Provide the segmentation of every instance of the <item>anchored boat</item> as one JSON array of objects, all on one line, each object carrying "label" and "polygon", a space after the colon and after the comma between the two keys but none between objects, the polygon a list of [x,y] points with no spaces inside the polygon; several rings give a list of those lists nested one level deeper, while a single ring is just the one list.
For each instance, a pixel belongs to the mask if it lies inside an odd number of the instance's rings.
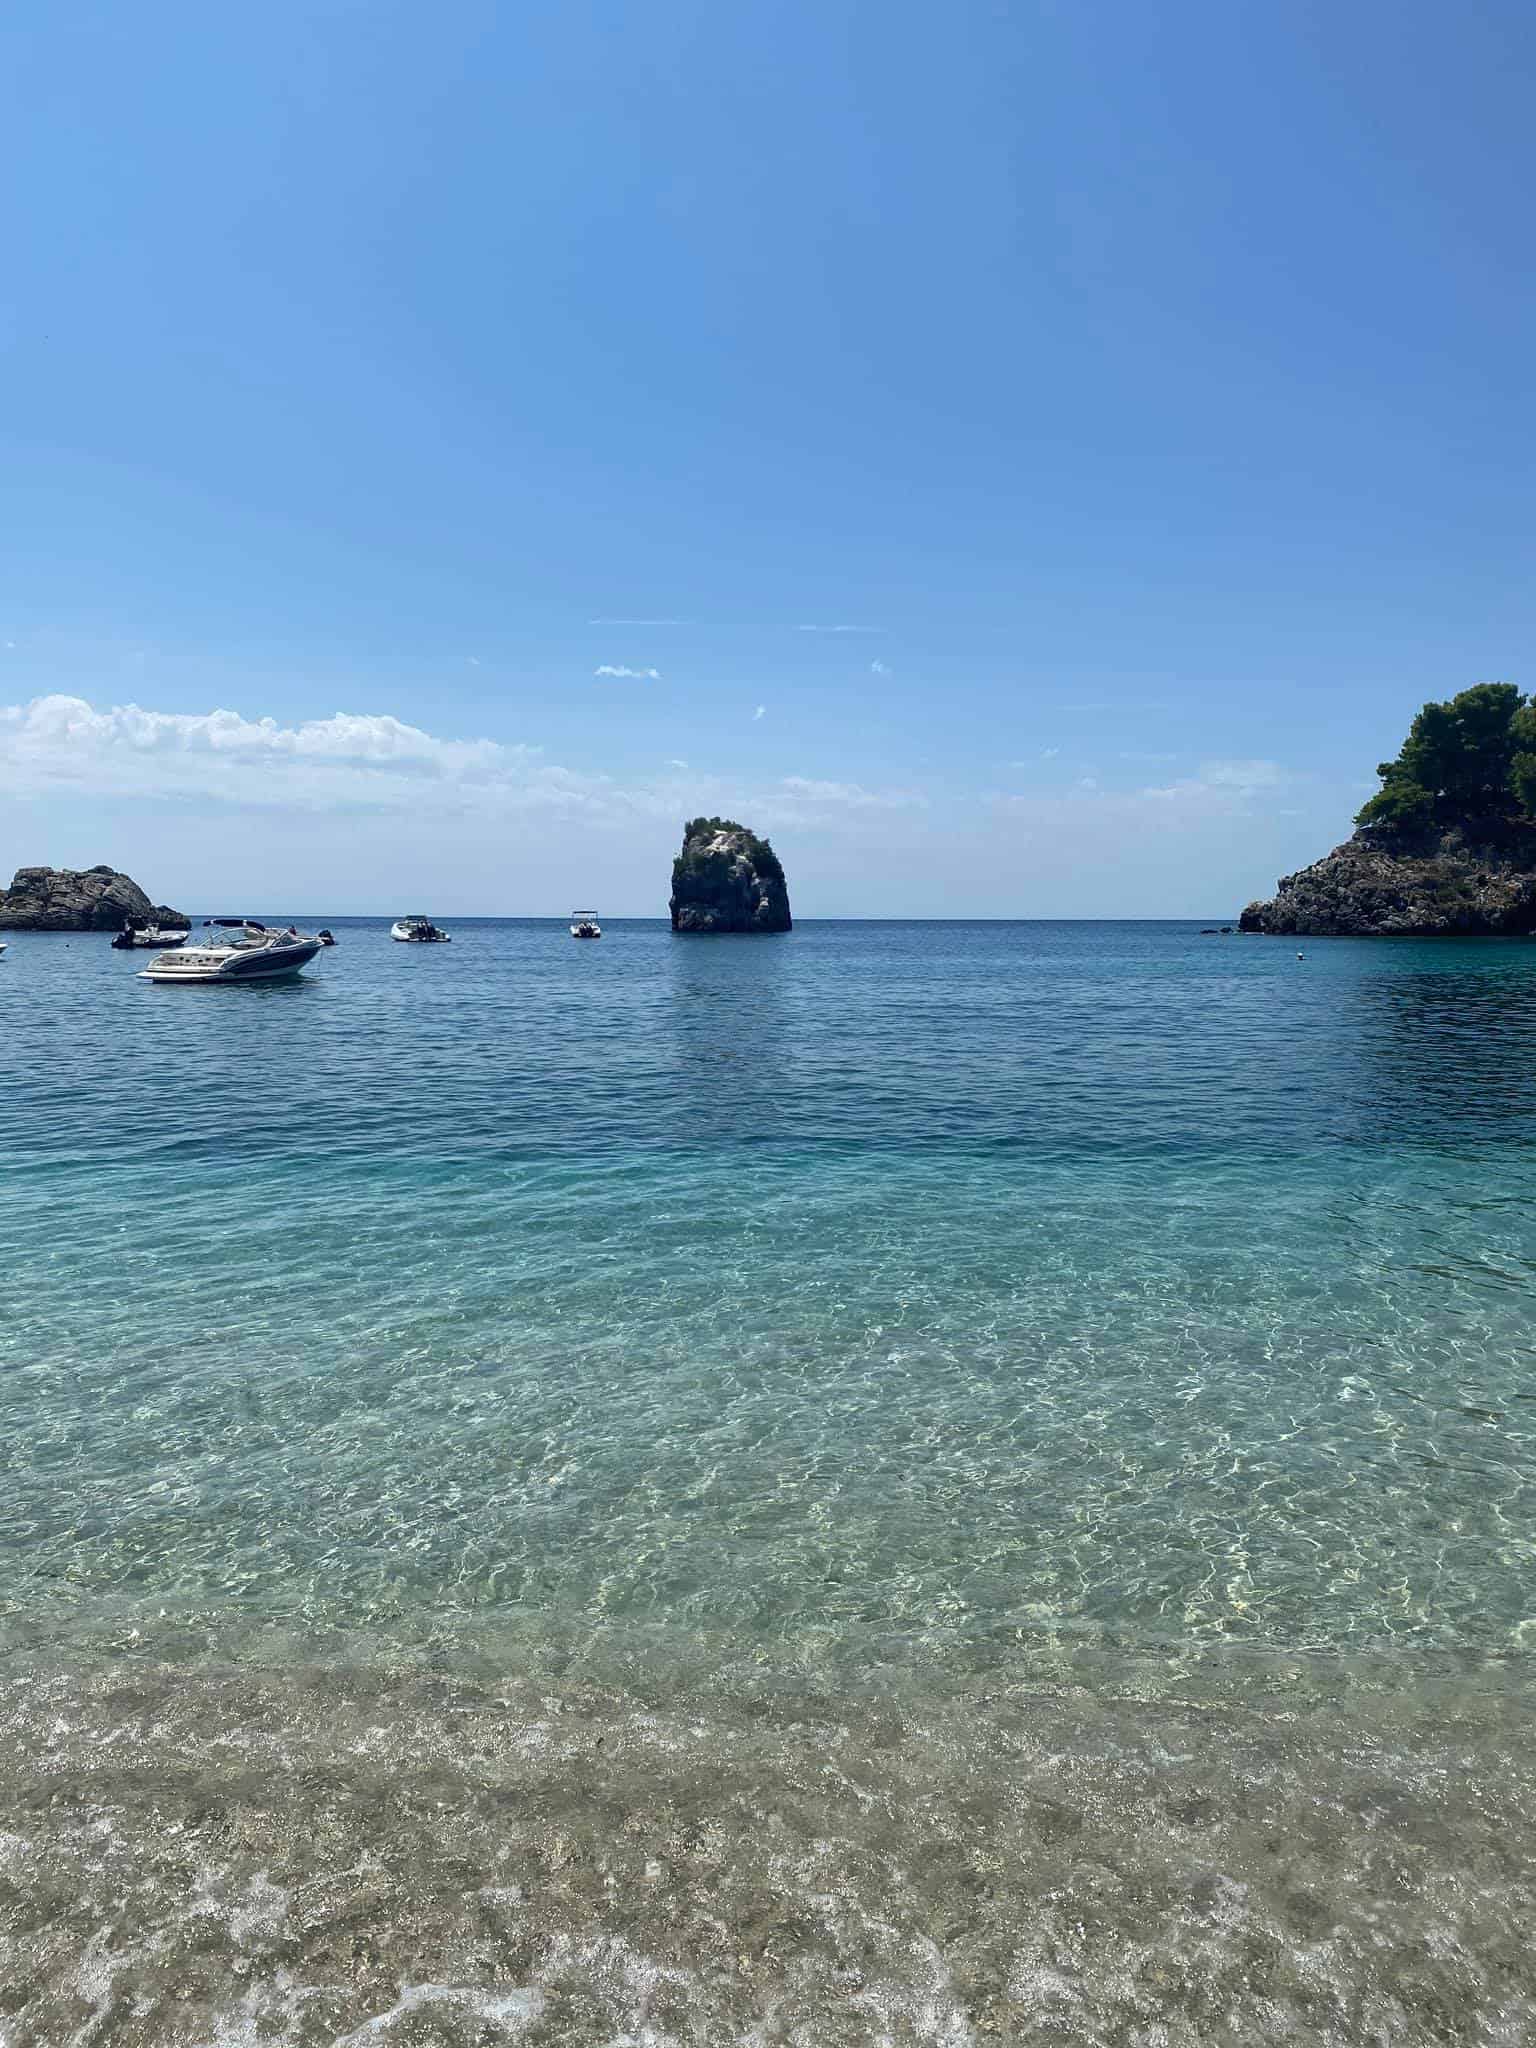
[{"label": "anchored boat", "polygon": [[141,978],[157,982],[234,982],[283,980],[294,977],[322,950],[319,937],[298,932],[294,927],[271,928],[255,920],[214,919],[205,921],[210,927],[239,934],[226,939],[216,937],[162,952],[141,973]]},{"label": "anchored boat", "polygon": [[167,950],[184,945],[190,936],[190,930],[186,928],[163,928],[153,924],[139,927],[129,923],[111,941],[113,949],[132,949],[137,948]]},{"label": "anchored boat", "polygon": [[570,932],[574,939],[599,939],[602,935],[601,928],[595,913],[574,911],[571,915]]},{"label": "anchored boat", "polygon": [[398,920],[391,927],[391,938],[402,943],[445,943],[450,941],[451,935],[434,924],[431,919],[424,916],[413,916]]}]

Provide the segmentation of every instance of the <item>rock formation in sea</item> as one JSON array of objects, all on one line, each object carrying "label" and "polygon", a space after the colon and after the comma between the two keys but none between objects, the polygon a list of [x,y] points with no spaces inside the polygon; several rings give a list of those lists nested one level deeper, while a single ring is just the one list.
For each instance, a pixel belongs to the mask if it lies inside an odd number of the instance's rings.
[{"label": "rock formation in sea", "polygon": [[1275,934],[1424,936],[1522,934],[1536,930],[1536,833],[1534,829],[1522,844],[1503,848],[1453,832],[1417,848],[1382,844],[1374,833],[1360,831],[1317,863],[1280,880],[1275,898],[1250,904],[1241,915],[1242,931]]},{"label": "rock formation in sea", "polygon": [[45,867],[19,867],[9,891],[0,891],[0,929],[62,931],[121,930],[125,922],[185,925],[191,921],[182,913],[154,903],[130,877],[104,864],[85,871],[57,870]]},{"label": "rock formation in sea", "polygon": [[688,933],[769,933],[790,931],[792,922],[783,867],[769,843],[733,820],[699,817],[686,823],[681,850],[673,863],[670,909],[673,931]]},{"label": "rock formation in sea", "polygon": [[1352,838],[1312,865],[1280,880],[1274,898],[1252,903],[1241,913],[1241,929],[1249,933],[1365,936],[1516,935],[1536,932],[1536,704],[1509,684],[1482,684],[1420,711],[1398,756],[1378,768],[1383,787],[1361,808]]}]

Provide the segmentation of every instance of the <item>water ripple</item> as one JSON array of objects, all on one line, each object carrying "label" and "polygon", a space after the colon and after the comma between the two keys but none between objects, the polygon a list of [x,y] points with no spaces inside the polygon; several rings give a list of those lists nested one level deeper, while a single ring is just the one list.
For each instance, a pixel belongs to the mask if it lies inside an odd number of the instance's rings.
[{"label": "water ripple", "polygon": [[1269,946],[1165,926],[806,926],[784,941],[678,941],[656,925],[615,923],[600,947],[573,948],[557,924],[463,924],[452,948],[417,953],[334,918],[342,943],[294,987],[170,991],[139,982],[102,941],[18,935],[0,968],[0,1015],[11,1056],[0,1223],[8,1285],[0,1349],[0,1611],[14,1627],[65,1635],[127,1610],[300,1617],[315,1625],[542,1617],[564,1629],[663,1624],[856,1659],[916,1643],[962,1657],[1038,1641],[1511,1650],[1530,1641],[1535,1471],[1536,952],[1514,944]]}]

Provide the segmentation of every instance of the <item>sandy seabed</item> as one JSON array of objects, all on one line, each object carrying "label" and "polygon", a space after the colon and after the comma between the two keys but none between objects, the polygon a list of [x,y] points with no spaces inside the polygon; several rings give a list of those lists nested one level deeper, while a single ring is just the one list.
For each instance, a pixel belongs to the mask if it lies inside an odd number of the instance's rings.
[{"label": "sandy seabed", "polygon": [[208,1666],[123,1658],[73,1666],[13,1662],[0,1690],[0,2042],[7,2048],[257,2048],[257,2044],[669,2048],[676,2044],[1079,2043],[1174,2048],[1189,2044],[1524,2044],[1536,2037],[1536,1742],[1524,1678],[1469,1672],[1407,1687],[1387,1673],[1324,1697],[1299,1670],[1257,1687],[1112,1677],[836,1695],[781,1674],[770,1683],[623,1687],[582,1678],[338,1665]]}]

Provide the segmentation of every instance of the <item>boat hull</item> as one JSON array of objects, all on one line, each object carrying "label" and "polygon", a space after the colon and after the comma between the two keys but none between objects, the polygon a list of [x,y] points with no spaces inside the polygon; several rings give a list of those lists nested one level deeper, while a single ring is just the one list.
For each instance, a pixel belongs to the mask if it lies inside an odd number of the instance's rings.
[{"label": "boat hull", "polygon": [[317,940],[294,945],[257,949],[230,954],[221,959],[201,957],[195,952],[184,952],[160,959],[141,971],[140,978],[159,983],[193,983],[201,985],[280,981],[294,978],[323,949]]}]

